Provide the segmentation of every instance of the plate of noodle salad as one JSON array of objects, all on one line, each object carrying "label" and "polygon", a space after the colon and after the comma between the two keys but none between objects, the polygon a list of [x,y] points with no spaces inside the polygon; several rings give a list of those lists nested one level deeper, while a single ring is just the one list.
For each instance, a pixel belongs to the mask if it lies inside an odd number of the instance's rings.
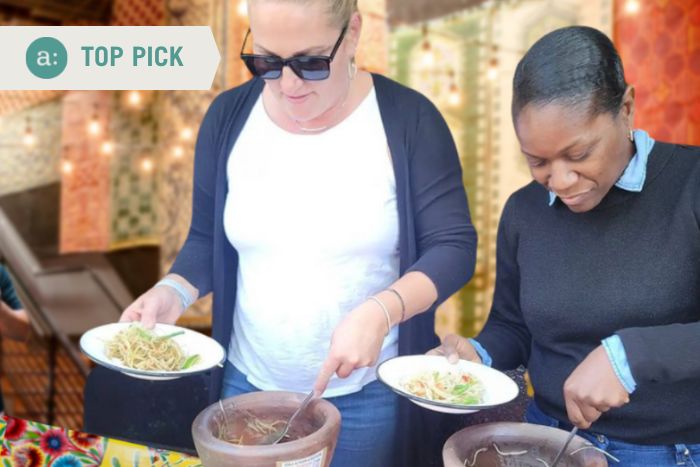
[{"label": "plate of noodle salad", "polygon": [[457,363],[450,363],[444,356],[430,355],[409,355],[392,358],[380,364],[377,369],[377,376],[379,380],[400,395],[425,408],[440,412],[458,414],[470,413],[508,403],[517,397],[519,390],[517,384],[504,373],[481,364],[459,359]]},{"label": "plate of noodle salad", "polygon": [[187,328],[159,323],[152,329],[146,329],[137,323],[111,323],[94,328],[81,335],[80,348],[91,360],[100,365],[136,378],[155,380],[169,380],[206,371],[216,366],[221,366],[225,360],[225,352],[222,346],[210,337]]}]

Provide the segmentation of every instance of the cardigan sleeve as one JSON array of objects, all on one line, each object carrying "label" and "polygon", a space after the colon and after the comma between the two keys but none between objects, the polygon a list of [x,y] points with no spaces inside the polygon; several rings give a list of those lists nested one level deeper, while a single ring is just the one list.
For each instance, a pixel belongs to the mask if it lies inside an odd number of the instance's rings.
[{"label": "cardigan sleeve", "polygon": [[496,280],[493,302],[488,319],[483,329],[476,339],[484,348],[492,359],[492,366],[499,369],[512,369],[528,363],[530,353],[532,337],[524,321],[520,305],[520,279],[517,261],[518,240],[513,210],[514,199],[512,196],[505,205],[499,225],[497,237]]},{"label": "cardigan sleeve", "polygon": [[458,154],[451,134],[442,116],[432,103],[425,99],[421,105],[416,127],[408,152],[417,244],[417,260],[407,271],[421,271],[432,280],[438,291],[438,305],[462,287],[472,276],[475,269],[477,236],[471,221]]},{"label": "cardigan sleeve", "polygon": [[200,127],[195,147],[194,171],[191,225],[186,239],[170,271],[183,277],[198,289],[200,298],[212,290],[212,284],[213,260],[216,177],[219,150],[218,143],[222,123],[221,96],[213,101],[205,115]]}]

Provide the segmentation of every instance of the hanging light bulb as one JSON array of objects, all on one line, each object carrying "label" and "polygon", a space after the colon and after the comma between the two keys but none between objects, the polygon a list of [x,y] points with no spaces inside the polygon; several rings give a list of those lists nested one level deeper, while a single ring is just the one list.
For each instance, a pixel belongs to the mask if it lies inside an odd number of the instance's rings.
[{"label": "hanging light bulb", "polygon": [[141,94],[138,90],[133,90],[129,92],[128,96],[128,100],[129,104],[133,107],[138,107],[140,104],[142,99]]},{"label": "hanging light bulb", "polygon": [[182,158],[184,154],[184,150],[182,146],[178,145],[173,148],[173,156],[177,159],[178,159]]},{"label": "hanging light bulb", "polygon": [[422,48],[422,52],[421,63],[423,67],[428,68],[432,67],[434,65],[435,59],[431,44],[428,38],[428,29],[427,25],[423,25],[422,30],[423,39]]},{"label": "hanging light bulb", "polygon": [[72,162],[68,161],[63,161],[61,166],[61,170],[64,175],[70,175],[73,171],[74,168]]},{"label": "hanging light bulb", "polygon": [[237,11],[240,17],[247,17],[248,15],[247,0],[239,0]]},{"label": "hanging light bulb", "polygon": [[114,151],[114,143],[111,141],[107,140],[102,143],[101,148],[101,152],[106,155],[111,155]]},{"label": "hanging light bulb", "polygon": [[182,140],[187,141],[191,140],[194,134],[192,129],[189,127],[184,127],[181,131],[180,136]]},{"label": "hanging light bulb", "polygon": [[26,125],[23,137],[23,143],[27,148],[31,148],[35,146],[36,142],[36,138],[33,132],[31,125],[31,120],[28,116],[26,120]]},{"label": "hanging light bulb", "polygon": [[151,173],[154,167],[153,161],[149,158],[144,158],[141,162],[141,170],[145,173]]},{"label": "hanging light bulb", "polygon": [[456,82],[454,70],[450,70],[448,74],[450,78],[450,82],[448,90],[448,98],[447,98],[449,105],[455,107],[461,105],[461,94]]},{"label": "hanging light bulb", "polygon": [[93,136],[96,136],[100,134],[102,129],[100,124],[99,119],[97,112],[98,105],[95,103],[93,106],[93,114],[87,126],[88,133]]},{"label": "hanging light bulb", "polygon": [[498,75],[498,59],[494,58],[492,58],[489,63],[488,69],[487,72],[487,79],[491,81],[493,81],[497,79]]},{"label": "hanging light bulb", "polygon": [[633,15],[637,14],[640,10],[640,4],[638,0],[627,0],[624,7],[627,14]]}]

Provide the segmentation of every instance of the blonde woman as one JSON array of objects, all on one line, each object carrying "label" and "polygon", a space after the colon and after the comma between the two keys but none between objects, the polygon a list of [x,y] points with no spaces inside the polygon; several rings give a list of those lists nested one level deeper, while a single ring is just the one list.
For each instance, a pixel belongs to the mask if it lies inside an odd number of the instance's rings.
[{"label": "blonde woman", "polygon": [[420,428],[419,412],[400,411],[397,397],[376,381],[375,365],[398,354],[425,352],[438,342],[434,334],[434,307],[466,283],[473,272],[476,242],[454,143],[441,115],[425,97],[383,77],[358,70],[354,60],[362,23],[355,0],[249,0],[250,30],[242,46],[241,57],[255,78],[219,96],[210,107],[200,129],[196,151],[192,229],[169,275],[124,312],[123,321],[174,322],[197,297],[214,292],[213,336],[229,350],[224,374],[214,373],[211,400],[257,390],[285,390],[308,392],[313,388],[340,408],[344,421],[332,466],[388,466],[394,459],[405,466],[407,461],[395,453],[397,426]]}]

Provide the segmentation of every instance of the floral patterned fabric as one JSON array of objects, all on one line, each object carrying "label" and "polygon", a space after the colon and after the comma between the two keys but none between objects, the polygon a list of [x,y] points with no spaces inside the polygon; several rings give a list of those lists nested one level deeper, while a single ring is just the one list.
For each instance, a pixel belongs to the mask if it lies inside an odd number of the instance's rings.
[{"label": "floral patterned fabric", "polygon": [[201,466],[199,459],[183,454],[102,437],[82,432],[63,429],[8,416],[3,414],[0,418],[0,467],[41,467],[45,466],[58,467],[102,466],[109,467],[164,467],[168,466],[189,467]]}]

